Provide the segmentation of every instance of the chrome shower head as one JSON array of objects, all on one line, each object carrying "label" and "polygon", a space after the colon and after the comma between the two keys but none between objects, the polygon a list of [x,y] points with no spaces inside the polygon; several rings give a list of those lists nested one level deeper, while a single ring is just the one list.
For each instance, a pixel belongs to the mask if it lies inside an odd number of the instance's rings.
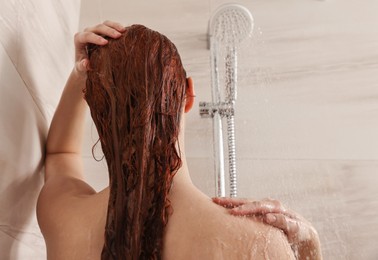
[{"label": "chrome shower head", "polygon": [[[230,197],[237,197],[236,154],[235,143],[234,110],[234,106],[237,95],[237,47],[247,38],[252,34],[253,26],[253,18],[250,12],[245,7],[235,4],[227,4],[219,7],[213,14],[209,22],[208,31],[208,46],[210,50],[211,64],[211,78],[213,103],[200,102],[200,107],[201,117],[208,115],[213,118],[215,167],[216,177],[216,188],[218,196],[225,196],[225,187],[223,145],[222,122],[222,117],[226,117],[227,121],[228,151],[229,155],[230,193]],[[221,91],[219,78],[219,61],[224,61],[225,75],[224,80],[225,97],[223,101],[221,98]],[[225,56],[221,60],[221,54]]]},{"label": "chrome shower head", "polygon": [[208,34],[209,38],[212,38],[222,45],[226,47],[232,46],[236,47],[238,45],[251,35],[253,30],[254,24],[253,18],[251,14],[248,9],[243,6],[236,4],[225,4],[216,9],[210,19],[209,24],[209,30]]}]

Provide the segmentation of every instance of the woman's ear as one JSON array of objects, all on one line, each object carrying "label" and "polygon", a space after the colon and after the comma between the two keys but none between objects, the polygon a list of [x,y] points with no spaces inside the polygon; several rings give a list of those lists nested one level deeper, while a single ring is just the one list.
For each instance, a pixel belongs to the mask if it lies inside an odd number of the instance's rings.
[{"label": "woman's ear", "polygon": [[194,90],[193,81],[191,77],[187,78],[187,87],[186,91],[185,108],[185,113],[189,112],[193,106],[194,102],[194,99],[195,95]]}]

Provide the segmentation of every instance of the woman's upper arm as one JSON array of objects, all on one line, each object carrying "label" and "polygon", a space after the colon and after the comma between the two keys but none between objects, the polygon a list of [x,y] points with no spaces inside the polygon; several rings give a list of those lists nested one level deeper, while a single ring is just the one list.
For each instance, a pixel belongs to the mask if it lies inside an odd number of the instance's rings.
[{"label": "woman's upper arm", "polygon": [[82,163],[82,159],[80,154],[72,153],[57,153],[53,154],[47,154],[45,162],[45,183],[43,188],[42,188],[40,196],[46,196],[52,200],[56,200],[62,197],[66,196],[89,195],[96,193],[94,189],[88,184],[84,180],[83,168]]},{"label": "woman's upper arm", "polygon": [[61,154],[50,154],[46,156],[45,167],[45,183],[39,195],[37,206],[37,215],[40,226],[43,231],[50,230],[52,225],[56,222],[57,217],[65,212],[67,212],[72,205],[72,202],[76,200],[79,196],[92,195],[97,192],[88,184],[84,181],[81,156],[78,154],[59,153]]},{"label": "woman's upper arm", "polygon": [[44,200],[44,197],[52,202],[56,203],[66,198],[83,195],[91,195],[97,193],[89,184],[84,181],[84,176],[83,172],[82,159],[80,154],[72,153],[57,153],[55,154],[47,154],[45,162],[45,183],[41,191],[39,200]]},{"label": "woman's upper arm", "polygon": [[84,180],[82,161],[81,155],[77,153],[55,153],[51,154],[47,154],[45,162],[45,184],[50,179],[65,177],[69,178],[74,178]]}]

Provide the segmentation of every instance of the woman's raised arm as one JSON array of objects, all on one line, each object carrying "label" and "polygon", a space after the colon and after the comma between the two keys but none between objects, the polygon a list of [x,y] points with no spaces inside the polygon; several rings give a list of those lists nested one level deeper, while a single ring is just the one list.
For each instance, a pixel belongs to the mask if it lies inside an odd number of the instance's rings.
[{"label": "woman's raised arm", "polygon": [[[103,37],[119,38],[124,29],[123,26],[117,23],[107,21],[102,24],[88,28],[83,31],[76,34],[74,39],[75,45],[75,65],[68,79],[52,121],[49,132],[46,147],[46,173],[45,180],[56,174],[72,174],[76,174],[78,178],[81,178],[80,174],[80,170],[75,170],[73,165],[69,166],[71,160],[73,164],[78,164],[77,158],[73,160],[68,159],[81,154],[86,107],[86,103],[83,97],[83,91],[86,81],[86,72],[90,67],[86,47],[89,43],[99,45],[105,45],[109,42]],[[68,166],[66,170],[62,169],[64,165]]]}]

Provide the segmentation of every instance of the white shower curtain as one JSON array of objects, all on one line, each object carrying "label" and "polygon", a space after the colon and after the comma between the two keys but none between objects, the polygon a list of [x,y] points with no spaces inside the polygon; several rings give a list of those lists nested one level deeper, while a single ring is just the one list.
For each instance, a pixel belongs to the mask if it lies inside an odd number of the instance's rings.
[{"label": "white shower curtain", "polygon": [[43,150],[49,125],[67,76],[73,65],[73,35],[78,29],[80,9],[80,0],[39,0],[33,1],[11,0],[0,0],[0,134],[0,259],[46,259],[45,245],[36,220],[36,200],[43,182]]}]

